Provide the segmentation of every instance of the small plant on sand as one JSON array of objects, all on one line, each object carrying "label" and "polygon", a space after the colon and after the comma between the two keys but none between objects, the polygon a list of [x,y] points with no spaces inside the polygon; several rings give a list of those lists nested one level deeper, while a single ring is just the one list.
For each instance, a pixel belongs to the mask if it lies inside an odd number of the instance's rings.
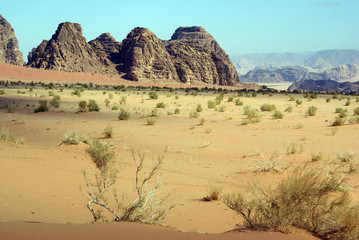
[{"label": "small plant on sand", "polygon": [[263,111],[272,111],[276,109],[276,106],[272,104],[263,104],[262,106],[261,104],[260,110]]},{"label": "small plant on sand", "polygon": [[272,114],[273,119],[283,119],[284,115],[283,113],[278,110],[274,110],[273,116]]},{"label": "small plant on sand", "polygon": [[147,125],[148,125],[152,126],[156,124],[156,119],[152,117],[148,117],[147,119],[146,117],[146,121]]},{"label": "small plant on sand", "polygon": [[297,106],[302,104],[302,100],[298,99],[296,99],[296,102]]},{"label": "small plant on sand", "polygon": [[345,124],[346,120],[345,118],[337,117],[336,117],[332,124],[332,126],[343,126]]},{"label": "small plant on sand", "polygon": [[285,112],[291,113],[293,111],[293,107],[292,106],[288,106],[285,110]]},{"label": "small plant on sand", "polygon": [[88,110],[87,104],[86,101],[82,100],[83,101],[79,101],[78,104],[79,109],[77,110],[80,112],[87,112]]},{"label": "small plant on sand", "polygon": [[314,162],[322,161],[322,159],[323,157],[321,152],[317,153],[316,155],[316,153],[312,153],[311,156],[311,161]]},{"label": "small plant on sand", "polygon": [[120,112],[118,116],[118,119],[121,120],[128,120],[132,117],[131,116],[130,112],[126,111],[126,110],[122,108],[121,107]]},{"label": "small plant on sand", "polygon": [[226,108],[226,106],[222,105],[218,108],[218,112],[225,112]]},{"label": "small plant on sand", "polygon": [[49,111],[48,102],[45,100],[41,100],[39,101],[40,105],[36,108],[34,109],[34,113],[43,112],[47,112]]},{"label": "small plant on sand", "polygon": [[[119,196],[116,190],[115,185],[117,181],[117,176],[119,171],[116,167],[114,159],[114,153],[112,147],[103,142],[95,141],[87,151],[98,170],[99,174],[96,174],[96,180],[91,180],[84,171],[84,175],[86,182],[86,188],[83,192],[88,199],[87,206],[93,216],[93,221],[98,221],[106,217],[100,213],[102,209],[113,217],[112,221],[123,221],[149,223],[155,223],[164,219],[167,215],[167,213],[173,206],[167,207],[166,204],[167,197],[157,197],[157,192],[161,182],[161,175],[157,174],[162,164],[163,157],[158,157],[157,163],[153,166],[147,174],[144,173],[143,166],[145,158],[144,154],[133,151],[132,156],[136,167],[135,182],[136,195],[135,200],[125,196]],[[156,184],[152,183],[156,175],[158,175]],[[124,199],[127,199],[125,204]],[[149,188],[150,184],[153,186]]]},{"label": "small plant on sand", "polygon": [[0,89],[0,95],[5,95],[6,94],[4,90],[2,89]]},{"label": "small plant on sand", "polygon": [[359,107],[357,107],[352,111],[354,112],[354,116],[355,116],[359,115]]},{"label": "small plant on sand", "polygon": [[17,138],[10,132],[8,128],[6,128],[3,126],[0,130],[0,140],[6,141],[9,142],[16,144],[23,144],[25,141],[26,140],[22,137]]},{"label": "small plant on sand", "polygon": [[158,99],[158,94],[155,92],[151,91],[150,93],[149,91],[149,98],[152,99]]},{"label": "small plant on sand", "polygon": [[243,103],[238,97],[235,102],[235,105],[238,106],[242,106],[243,104]]},{"label": "small plant on sand", "polygon": [[114,134],[113,132],[113,128],[109,123],[104,130],[103,135],[104,133],[104,138],[113,138]]},{"label": "small plant on sand", "polygon": [[56,94],[51,101],[50,102],[50,106],[53,108],[59,108],[60,106],[60,102],[59,101],[55,96],[57,96]]},{"label": "small plant on sand", "polygon": [[260,153],[259,157],[261,159],[255,158],[254,157],[249,165],[248,163],[248,167],[251,171],[256,172],[268,172],[273,171],[279,173],[281,173],[286,170],[289,166],[285,166],[281,164],[280,163],[281,159],[287,155],[286,153],[285,153],[278,155],[274,152],[269,159],[265,157],[263,153]]},{"label": "small plant on sand", "polygon": [[207,103],[208,108],[210,109],[214,109],[216,107],[216,103],[213,101],[209,100]]},{"label": "small plant on sand", "polygon": [[88,110],[88,111],[92,112],[93,111],[98,111],[96,112],[100,111],[100,107],[98,105],[95,100],[90,99],[88,102],[87,106]]},{"label": "small plant on sand", "polygon": [[240,193],[224,196],[224,203],[231,209],[235,211],[242,216],[245,221],[243,227],[257,230],[284,229],[289,228],[293,226],[304,229],[313,233],[322,239],[332,240],[359,239],[359,206],[351,204],[349,192],[342,187],[343,179],[335,175],[328,177],[321,172],[298,170],[279,183],[275,188],[270,188],[258,185],[253,183],[246,188],[247,194]]},{"label": "small plant on sand", "polygon": [[254,109],[249,106],[245,106],[244,109],[244,115],[245,115],[248,117],[242,121],[242,125],[246,125],[252,123],[258,123],[262,120],[262,116],[259,114],[258,110]]},{"label": "small plant on sand", "polygon": [[207,189],[207,195],[202,199],[205,201],[213,201],[220,200],[220,197],[222,193],[222,187],[217,185],[210,184],[208,188]]},{"label": "small plant on sand", "polygon": [[196,111],[198,112],[202,112],[203,110],[203,108],[201,104],[197,104]]},{"label": "small plant on sand", "polygon": [[315,116],[317,112],[317,107],[313,106],[310,106],[307,111],[306,114],[306,116]]},{"label": "small plant on sand", "polygon": [[174,110],[174,114],[180,114],[180,110],[181,109],[177,108]]},{"label": "small plant on sand", "polygon": [[352,124],[359,124],[359,116],[354,116],[356,117],[352,117],[349,119],[349,123]]},{"label": "small plant on sand", "polygon": [[189,118],[197,118],[201,115],[197,112],[195,110],[194,112],[190,112],[189,116],[191,117]]},{"label": "small plant on sand", "polygon": [[205,118],[202,117],[200,120],[199,126],[200,125],[204,125],[205,121]]},{"label": "small plant on sand", "polygon": [[61,141],[58,145],[63,145],[61,144],[70,145],[76,145],[80,143],[81,142],[88,144],[92,141],[91,140],[90,137],[86,134],[78,134],[77,132],[73,131],[72,132],[66,133],[64,135]]},{"label": "small plant on sand", "polygon": [[286,148],[286,153],[289,154],[302,154],[304,151],[303,147],[304,146],[300,145],[299,150],[296,144],[293,143],[291,144],[287,147]]},{"label": "small plant on sand", "polygon": [[126,104],[127,98],[126,96],[122,96],[119,102],[120,105],[122,105]]},{"label": "small plant on sand", "polygon": [[156,108],[164,108],[167,106],[162,102],[160,102],[156,104]]}]

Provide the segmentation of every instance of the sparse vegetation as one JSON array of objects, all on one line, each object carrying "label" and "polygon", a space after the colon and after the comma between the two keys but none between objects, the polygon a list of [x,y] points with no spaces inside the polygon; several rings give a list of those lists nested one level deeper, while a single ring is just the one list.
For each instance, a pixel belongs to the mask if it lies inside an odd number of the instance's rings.
[{"label": "sparse vegetation", "polygon": [[0,130],[0,140],[6,141],[9,142],[16,144],[23,144],[25,141],[26,140],[22,137],[20,137],[16,138],[9,130],[9,129],[3,126]]},{"label": "sparse vegetation", "polygon": [[263,104],[260,108],[261,111],[272,111],[276,109],[276,106],[272,104]]},{"label": "sparse vegetation", "polygon": [[317,112],[317,107],[313,106],[310,106],[307,111],[306,114],[309,116],[315,116]]},{"label": "sparse vegetation", "polygon": [[219,187],[221,186],[210,184],[207,190],[207,195],[202,199],[205,201],[213,201],[220,200],[220,198],[222,191],[222,187]]},{"label": "sparse vegetation", "polygon": [[146,121],[147,125],[148,125],[152,126],[156,124],[156,119],[152,117],[148,117],[147,119],[146,117]]},{"label": "sparse vegetation", "polygon": [[126,111],[126,110],[122,108],[121,107],[120,112],[118,116],[118,119],[121,120],[128,120],[132,117],[131,116],[130,112]]},{"label": "sparse vegetation", "polygon": [[156,108],[164,108],[167,106],[162,102],[160,102],[156,104]]},{"label": "sparse vegetation", "polygon": [[113,138],[114,134],[113,132],[113,128],[109,123],[104,130],[103,132],[104,136],[104,138]]},{"label": "sparse vegetation", "polygon": [[86,134],[80,134],[74,131],[72,131],[68,133],[65,133],[61,141],[58,145],[63,145],[61,144],[70,145],[77,145],[81,142],[88,144],[92,141],[91,140],[90,137]]},{"label": "sparse vegetation", "polygon": [[244,125],[252,123],[258,123],[262,120],[262,116],[259,114],[258,110],[254,109],[249,106],[245,106],[244,109],[244,115],[248,116],[247,117],[246,119],[242,121],[243,126]]},{"label": "sparse vegetation", "polygon": [[41,100],[39,101],[40,105],[36,108],[34,109],[34,113],[43,112],[47,112],[49,111],[48,102],[45,100]]},{"label": "sparse vegetation", "polygon": [[278,110],[274,110],[273,116],[272,114],[273,119],[283,119],[284,115],[283,113]]}]

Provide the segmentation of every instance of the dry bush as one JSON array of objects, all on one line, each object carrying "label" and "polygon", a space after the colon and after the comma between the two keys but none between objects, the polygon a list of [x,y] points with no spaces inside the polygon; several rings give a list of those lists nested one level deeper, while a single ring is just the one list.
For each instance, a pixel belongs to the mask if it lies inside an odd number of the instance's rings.
[{"label": "dry bush", "polygon": [[287,169],[288,169],[289,165],[285,166],[284,165],[280,163],[281,159],[287,155],[286,153],[281,153],[283,154],[278,155],[274,152],[269,159],[265,157],[263,153],[259,153],[259,155],[260,159],[254,158],[250,164],[248,164],[248,167],[251,171],[256,172],[268,172],[273,171],[279,173],[281,173]]},{"label": "dry bush", "polygon": [[[114,185],[117,180],[118,170],[113,159],[113,150],[104,143],[98,143],[98,147],[94,146],[94,149],[89,148],[88,152],[99,170],[99,174],[97,174],[94,181],[87,177],[86,173],[84,173],[86,181],[86,190],[84,193],[88,200],[87,207],[91,212],[95,221],[105,218],[101,213],[101,209],[112,215],[114,221],[127,221],[132,222],[155,223],[163,219],[167,216],[167,212],[174,206],[167,207],[165,203],[168,197],[157,198],[156,195],[161,182],[161,175],[157,175],[162,163],[164,157],[158,157],[157,163],[153,166],[148,174],[144,174],[143,169],[143,164],[145,159],[145,155],[134,151],[132,153],[133,158],[136,168],[135,186],[136,192],[136,197],[133,201],[127,197],[129,203],[125,203],[124,196],[120,197]],[[152,188],[148,188],[156,174],[158,179]],[[93,154],[90,152],[99,152],[99,154]]]},{"label": "dry bush", "polygon": [[104,130],[103,135],[104,133],[104,138],[113,138],[114,134],[113,132],[113,128],[109,123]]},{"label": "dry bush", "polygon": [[293,226],[305,229],[324,239],[335,239],[337,240],[358,239],[359,235],[359,206],[351,206],[349,193],[342,185],[343,179],[337,176],[326,177],[323,171],[319,172],[312,171],[308,172],[301,171],[296,171],[287,178],[281,182],[273,189],[260,186],[253,184],[247,188],[248,194],[241,194],[243,193],[229,195],[224,198],[224,202],[227,206],[240,214],[245,219],[244,227],[262,230],[279,229],[287,228]]},{"label": "dry bush", "polygon": [[66,133],[64,134],[63,138],[59,144],[57,145],[63,145],[61,144],[70,145],[76,145],[80,143],[81,142],[89,144],[91,140],[89,136],[85,134],[78,134],[77,132],[73,131],[72,132]]},{"label": "dry bush", "polygon": [[219,200],[222,192],[222,187],[221,187],[217,185],[210,185],[207,190],[207,195],[202,199],[205,201],[210,201]]},{"label": "dry bush", "polygon": [[0,140],[2,140],[10,142],[16,144],[23,144],[25,141],[24,137],[21,137],[17,138],[10,132],[8,128],[6,128],[3,126],[0,130]]}]

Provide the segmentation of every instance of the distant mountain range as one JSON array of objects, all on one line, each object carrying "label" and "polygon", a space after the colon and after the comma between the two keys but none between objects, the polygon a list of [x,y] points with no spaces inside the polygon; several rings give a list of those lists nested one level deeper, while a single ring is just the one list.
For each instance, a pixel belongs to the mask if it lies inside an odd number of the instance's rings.
[{"label": "distant mountain range", "polygon": [[341,83],[336,81],[328,80],[304,80],[302,81],[296,82],[291,85],[288,89],[288,90],[292,91],[296,90],[307,91],[315,91],[334,92],[359,92],[359,81],[357,82],[345,82]]}]

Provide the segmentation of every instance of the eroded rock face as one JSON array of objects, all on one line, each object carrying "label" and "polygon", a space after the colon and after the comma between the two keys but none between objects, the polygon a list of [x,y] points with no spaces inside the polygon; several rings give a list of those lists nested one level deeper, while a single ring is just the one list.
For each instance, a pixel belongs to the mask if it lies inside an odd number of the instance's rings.
[{"label": "eroded rock face", "polygon": [[155,36],[152,32],[145,28],[134,28],[123,41],[121,56],[121,62],[123,63],[123,67],[122,71],[126,73],[125,77],[131,80],[138,81],[142,79],[155,79],[179,81],[179,79],[171,58],[162,41]]},{"label": "eroded rock face", "polygon": [[89,43],[95,51],[98,57],[106,64],[111,64],[107,61],[109,60],[113,63],[119,63],[120,57],[119,53],[121,49],[122,45],[121,43],[116,41],[109,33],[104,33],[100,35],[100,36],[93,40],[89,42]]},{"label": "eroded rock face", "polygon": [[0,62],[3,62],[15,65],[24,65],[23,56],[19,49],[18,42],[17,38],[16,38],[14,30],[5,18],[4,19],[0,13]]},{"label": "eroded rock face", "polygon": [[64,71],[69,72],[79,72],[83,71],[98,72],[102,73],[106,72],[106,68],[92,47],[83,36],[80,24],[74,23],[66,22],[60,24],[56,32],[49,41],[44,40],[38,47],[29,54],[27,65],[31,67]]},{"label": "eroded rock face", "polygon": [[[240,80],[237,72],[229,57],[212,36],[201,27],[193,26],[195,27],[182,27],[178,28],[167,43],[167,49],[173,58],[182,82],[193,82],[197,81],[215,84],[226,85],[232,85]],[[191,71],[183,71],[188,69]],[[201,75],[201,79],[197,77]],[[213,64],[215,67],[213,70]],[[196,67],[200,65],[201,67]]]}]

